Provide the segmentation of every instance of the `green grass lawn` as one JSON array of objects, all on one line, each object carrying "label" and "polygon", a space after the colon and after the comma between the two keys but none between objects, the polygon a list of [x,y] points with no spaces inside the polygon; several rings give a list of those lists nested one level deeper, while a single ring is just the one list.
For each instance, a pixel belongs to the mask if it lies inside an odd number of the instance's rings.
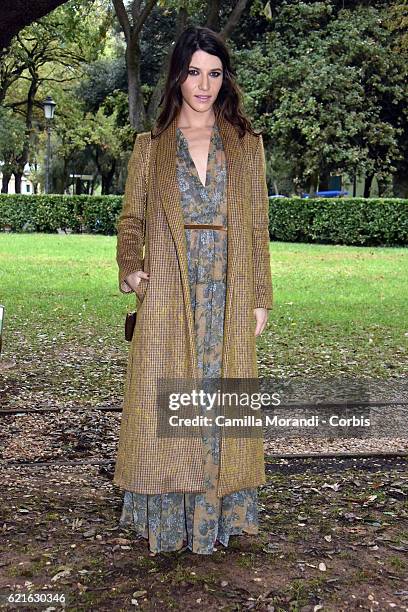
[{"label": "green grass lawn", "polygon": [[[338,374],[385,377],[407,374],[408,314],[408,250],[403,248],[374,248],[273,242],[270,246],[275,308],[271,310],[268,327],[257,341],[261,375],[297,375],[330,376]],[[3,358],[12,358],[40,369],[48,363],[56,377],[59,367],[65,370],[65,383],[70,360],[80,360],[83,376],[94,377],[99,393],[107,397],[112,390],[112,377],[116,378],[119,392],[128,345],[123,337],[124,314],[135,306],[135,295],[122,295],[117,288],[116,236],[29,234],[0,234],[0,301],[6,308]],[[116,359],[118,368],[114,377],[111,369]]]}]

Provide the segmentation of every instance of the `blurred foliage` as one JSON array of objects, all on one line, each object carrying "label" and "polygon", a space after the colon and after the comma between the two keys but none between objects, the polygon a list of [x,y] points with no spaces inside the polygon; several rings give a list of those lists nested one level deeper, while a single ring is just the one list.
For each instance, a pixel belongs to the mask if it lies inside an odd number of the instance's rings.
[{"label": "blurred foliage", "polygon": [[[351,178],[376,176],[381,194],[391,193],[408,194],[404,179],[408,174],[407,53],[407,33],[408,11],[406,1],[325,0],[305,2],[300,0],[252,0],[228,40],[247,112],[257,129],[263,129],[270,192],[298,193],[307,190],[312,192],[323,185],[331,174],[346,174]],[[57,104],[52,134],[53,184],[56,191],[63,192],[71,182],[70,174],[92,175],[94,189],[99,184],[104,193],[122,193],[125,183],[127,162],[135,136],[129,125],[125,41],[110,0],[94,0],[86,3],[71,0],[51,14],[21,31],[0,64],[0,109],[4,109],[0,137],[0,156],[12,167],[24,143],[29,142],[28,159],[36,182],[44,183],[45,124],[41,102],[50,92]],[[142,28],[140,39],[141,58],[140,75],[142,99],[147,110],[160,78],[175,35],[178,10],[187,10],[188,24],[202,25],[206,23],[209,4],[205,3],[160,0]],[[235,5],[234,0],[220,4],[218,19],[220,28],[224,26]],[[32,113],[28,112],[30,95],[34,97]],[[130,17],[131,1],[126,5]]]},{"label": "blurred foliage", "polygon": [[[334,1],[308,3],[293,1],[281,3],[273,18],[271,29],[261,42],[236,53],[239,69],[239,75],[246,93],[247,106],[257,125],[265,131],[265,139],[274,159],[292,160],[293,191],[316,190],[320,176],[345,172],[352,176],[375,174],[380,182],[385,182],[396,169],[396,164],[402,159],[401,146],[407,135],[402,121],[407,93],[407,68],[404,56],[395,53],[393,46],[395,38],[384,23],[386,9],[366,6],[337,10]],[[277,181],[281,179],[280,167],[274,161]]]}]

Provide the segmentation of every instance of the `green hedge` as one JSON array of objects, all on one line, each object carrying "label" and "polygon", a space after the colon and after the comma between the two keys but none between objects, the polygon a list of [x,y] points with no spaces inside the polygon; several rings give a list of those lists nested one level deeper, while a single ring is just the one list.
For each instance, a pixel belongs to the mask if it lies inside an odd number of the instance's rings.
[{"label": "green hedge", "polygon": [[402,199],[328,198],[302,199],[298,198],[270,198],[270,222],[269,227],[271,239],[280,241],[330,243],[348,245],[387,246],[408,245],[408,200]]},{"label": "green hedge", "polygon": [[87,233],[116,234],[116,223],[122,207],[123,196],[91,196],[83,195],[79,196],[59,195],[2,195],[0,197],[0,230],[4,230],[7,225],[15,232],[32,231],[50,233],[56,232],[58,228],[71,230],[75,233],[83,231]]},{"label": "green hedge", "polygon": [[[373,246],[395,246],[408,244],[408,200],[398,199],[378,199],[348,198],[330,199],[270,198],[270,236],[272,240],[296,242],[310,242]],[[0,195],[0,232],[8,227],[15,232],[33,231],[40,232],[56,232],[58,228],[71,230],[75,232],[97,233],[111,235],[116,233],[116,223],[122,207],[123,196]]]}]

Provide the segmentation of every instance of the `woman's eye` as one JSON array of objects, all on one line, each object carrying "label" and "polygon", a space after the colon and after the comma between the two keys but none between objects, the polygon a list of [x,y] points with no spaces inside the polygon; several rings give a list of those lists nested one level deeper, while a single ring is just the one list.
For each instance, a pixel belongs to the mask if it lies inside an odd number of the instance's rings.
[{"label": "woman's eye", "polygon": [[[214,78],[219,77],[221,74],[221,72],[215,71],[214,71],[209,74]],[[198,71],[194,69],[189,69],[188,74],[193,75],[195,75],[194,76],[198,74]]]}]

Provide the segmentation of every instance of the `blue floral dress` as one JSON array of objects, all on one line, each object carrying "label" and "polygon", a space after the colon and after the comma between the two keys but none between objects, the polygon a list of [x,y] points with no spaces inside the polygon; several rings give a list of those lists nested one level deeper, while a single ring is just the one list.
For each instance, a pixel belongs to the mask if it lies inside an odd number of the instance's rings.
[{"label": "blue floral dress", "polygon": [[[134,529],[139,536],[148,539],[150,550],[155,553],[180,550],[185,547],[198,554],[211,554],[217,541],[227,546],[231,535],[246,533],[258,534],[257,488],[238,491],[220,498],[216,496],[219,462],[219,435],[215,428],[203,434],[203,456],[206,493],[170,493],[153,495],[125,492],[120,524]],[[219,378],[221,374],[227,264],[227,232],[221,230],[185,228],[186,235],[191,301],[195,322],[198,368],[203,378]],[[185,223],[210,223],[227,227],[227,209],[226,186],[227,170],[225,154],[217,123],[212,130],[207,163],[206,184],[202,183],[190,154],[187,140],[180,128],[176,128],[177,150],[177,175],[181,202]]]}]

